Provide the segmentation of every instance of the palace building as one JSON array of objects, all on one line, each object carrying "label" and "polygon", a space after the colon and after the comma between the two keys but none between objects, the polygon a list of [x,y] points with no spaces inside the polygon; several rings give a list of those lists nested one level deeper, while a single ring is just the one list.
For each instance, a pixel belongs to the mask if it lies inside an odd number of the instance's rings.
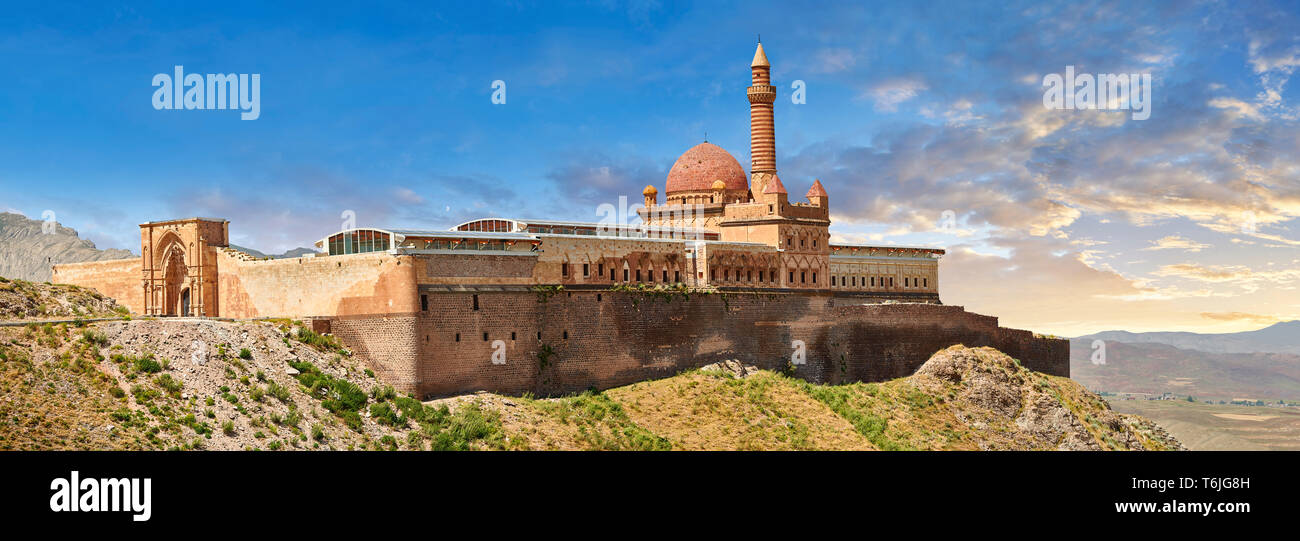
[{"label": "palace building", "polygon": [[[229,246],[229,221],[210,217],[141,223],[141,256],[124,260],[55,265],[54,281],[93,287],[143,316],[302,319],[323,332],[333,332],[397,388],[427,397],[474,390],[552,392],[618,385],[732,357],[767,367],[785,367],[796,341],[807,347],[807,362],[793,369],[813,381],[870,381],[908,375],[937,350],[955,343],[996,346],[1035,369],[1068,376],[1068,343],[997,326],[997,320],[940,303],[938,265],[943,249],[851,244],[831,241],[828,191],[819,180],[809,178],[803,200],[792,200],[776,166],[774,107],[776,94],[766,53],[759,43],[750,66],[751,163],[749,174],[729,152],[706,141],[686,150],[672,166],[663,187],[645,186],[639,224],[493,218],[478,219],[443,230],[365,227],[329,233],[314,244],[321,253],[290,259],[259,260]],[[504,350],[507,363],[488,362],[493,353]]]}]

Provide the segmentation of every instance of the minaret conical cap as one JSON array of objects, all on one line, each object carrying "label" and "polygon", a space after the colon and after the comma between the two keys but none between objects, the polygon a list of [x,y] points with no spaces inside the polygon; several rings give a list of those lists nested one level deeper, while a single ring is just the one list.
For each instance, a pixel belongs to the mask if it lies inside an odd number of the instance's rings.
[{"label": "minaret conical cap", "polygon": [[755,54],[750,67],[770,67],[770,65],[760,41],[757,46]]}]

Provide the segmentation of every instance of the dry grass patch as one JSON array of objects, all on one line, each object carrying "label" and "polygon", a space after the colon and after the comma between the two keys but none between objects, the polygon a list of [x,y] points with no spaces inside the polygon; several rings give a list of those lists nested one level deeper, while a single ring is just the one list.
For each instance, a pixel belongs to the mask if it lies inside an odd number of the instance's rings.
[{"label": "dry grass patch", "polygon": [[801,390],[796,380],[765,371],[740,379],[723,372],[696,370],[667,379],[643,382],[607,391],[606,395],[620,404],[634,423],[671,441],[675,450],[867,450],[875,448],[843,418]]},{"label": "dry grass patch", "polygon": [[546,399],[493,397],[488,403],[499,413],[512,449],[545,450],[668,450],[672,447],[669,441],[639,426],[628,417],[622,406],[603,393],[585,392],[574,396]]}]

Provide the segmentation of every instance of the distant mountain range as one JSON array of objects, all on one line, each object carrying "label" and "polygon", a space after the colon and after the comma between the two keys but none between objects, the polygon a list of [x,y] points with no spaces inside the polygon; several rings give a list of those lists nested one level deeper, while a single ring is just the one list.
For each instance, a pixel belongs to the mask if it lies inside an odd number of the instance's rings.
[{"label": "distant mountain range", "polygon": [[[1275,324],[1260,330],[1234,333],[1204,334],[1185,332],[1134,333],[1123,331],[1108,331],[1071,339],[1071,377],[1093,390],[1160,394],[1166,392],[1205,399],[1228,400],[1236,398],[1262,399],[1267,401],[1300,399],[1300,320]],[[1104,362],[1095,352],[1094,340],[1102,340],[1105,351]]]},{"label": "distant mountain range", "polygon": [[[36,282],[43,282],[51,280],[51,266],[55,264],[122,259],[138,257],[129,250],[117,249],[99,250],[93,242],[80,238],[77,231],[57,223],[43,230],[44,221],[30,219],[18,213],[0,213],[0,276]],[[298,248],[276,255],[269,255],[257,250],[231,245],[231,247],[259,258],[291,258],[317,252],[309,248]]]},{"label": "distant mountain range", "polygon": [[1178,348],[1217,353],[1250,353],[1263,352],[1300,354],[1300,321],[1289,321],[1275,324],[1263,329],[1236,333],[1202,334],[1187,332],[1159,332],[1133,333],[1125,331],[1106,331],[1077,338],[1077,340],[1088,340],[1097,339],[1127,343],[1154,343],[1170,345]]},{"label": "distant mountain range", "polygon": [[45,282],[51,279],[51,265],[61,263],[123,259],[136,256],[128,250],[117,249],[99,250],[93,242],[79,237],[77,231],[55,223],[46,231],[43,221],[29,219],[19,213],[0,213],[0,276],[37,282]]},{"label": "distant mountain range", "polygon": [[236,249],[254,257],[261,258],[269,257],[275,259],[303,257],[303,255],[319,253],[317,250],[306,248],[296,248],[280,254],[275,254],[269,255],[257,250],[236,245],[230,243],[230,248]]}]

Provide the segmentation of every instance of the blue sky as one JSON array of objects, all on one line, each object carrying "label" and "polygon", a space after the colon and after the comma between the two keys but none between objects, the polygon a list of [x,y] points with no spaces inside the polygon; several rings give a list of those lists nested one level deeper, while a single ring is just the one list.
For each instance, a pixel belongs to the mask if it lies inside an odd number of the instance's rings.
[{"label": "blue sky", "polygon": [[[1300,134],[1292,73],[1300,66],[1300,7],[1294,2],[763,3],[748,2],[493,2],[263,5],[258,3],[40,5],[0,15],[0,60],[9,79],[0,89],[0,208],[38,218],[45,209],[101,246],[138,250],[136,223],[192,215],[229,218],[233,242],[270,252],[306,245],[340,227],[342,211],[353,210],[360,225],[442,228],[480,215],[596,220],[596,206],[662,183],[676,156],[705,137],[748,165],[748,62],[761,32],[780,94],[776,108],[778,167],[785,185],[797,196],[819,177],[832,197],[833,232],[846,241],[944,246],[943,300],[1002,317],[1004,323],[1067,335],[1104,329],[1232,331],[1300,316]],[[1044,109],[1042,78],[1069,65],[1082,73],[1150,73],[1154,82],[1151,118],[1134,121],[1127,112]],[[261,117],[243,122],[236,111],[154,110],[152,78],[180,64],[190,73],[258,73],[261,78]],[[493,80],[506,81],[506,104],[491,103]],[[789,101],[794,81],[806,84],[806,104]],[[955,228],[941,228],[945,210],[958,219]]]}]

